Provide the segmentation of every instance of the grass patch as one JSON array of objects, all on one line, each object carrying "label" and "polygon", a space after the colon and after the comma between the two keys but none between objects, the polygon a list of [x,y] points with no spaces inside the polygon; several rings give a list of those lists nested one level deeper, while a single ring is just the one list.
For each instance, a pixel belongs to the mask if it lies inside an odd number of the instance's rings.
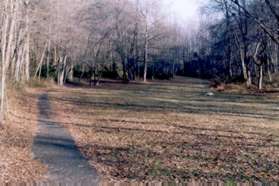
[{"label": "grass patch", "polygon": [[32,88],[47,88],[54,87],[55,83],[53,80],[42,79],[42,80],[35,79],[31,79],[28,83],[28,86]]}]

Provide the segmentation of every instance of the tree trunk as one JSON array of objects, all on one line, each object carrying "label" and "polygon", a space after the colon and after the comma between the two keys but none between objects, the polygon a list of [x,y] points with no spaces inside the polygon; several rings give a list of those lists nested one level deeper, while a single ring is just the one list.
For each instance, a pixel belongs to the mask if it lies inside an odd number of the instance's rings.
[{"label": "tree trunk", "polygon": [[149,38],[148,33],[148,24],[146,19],[145,32],[145,39],[144,54],[144,74],[143,76],[144,82],[147,82],[147,78],[148,62],[148,52],[149,42],[148,38],[149,40],[148,36]]},{"label": "tree trunk", "polygon": [[122,76],[123,80],[123,81],[127,81],[128,80],[127,73],[127,59],[124,55],[122,58],[123,73],[123,78]]},{"label": "tree trunk", "polygon": [[241,52],[241,57],[242,71],[244,80],[247,80],[248,79],[247,70],[245,62],[245,56],[244,51],[241,50],[240,54]]},{"label": "tree trunk", "polygon": [[48,43],[47,56],[47,70],[46,74],[47,80],[49,78],[49,74],[50,62],[50,56],[51,50],[50,52],[51,48],[51,42],[49,39]]},{"label": "tree trunk", "polygon": [[259,76],[258,89],[261,90],[263,89],[263,64],[261,64],[259,68],[260,68],[259,71]]},{"label": "tree trunk", "polygon": [[43,51],[40,61],[38,65],[35,73],[35,78],[37,75],[40,81],[41,76],[41,72],[43,63],[44,61],[45,55],[47,48],[48,44],[46,43],[44,48]]},{"label": "tree trunk", "polygon": [[147,82],[147,68],[148,70],[147,62],[147,58],[145,58],[144,63],[144,75],[143,76],[144,82]]},{"label": "tree trunk", "polygon": [[24,48],[20,48],[22,49],[18,49],[17,60],[16,59],[15,72],[15,78],[16,82],[19,82],[20,81],[20,77],[22,62],[23,57],[22,57],[24,52]]},{"label": "tree trunk", "polygon": [[66,55],[62,61],[61,59],[62,64],[62,68],[60,74],[60,76],[58,76],[59,86],[64,86],[65,80],[65,73],[67,60],[67,56]]},{"label": "tree trunk", "polygon": [[229,63],[229,74],[230,78],[233,78],[233,73],[232,64],[232,60],[230,58]]},{"label": "tree trunk", "polygon": [[69,70],[68,78],[72,83],[74,79],[74,65],[72,62]]},{"label": "tree trunk", "polygon": [[246,63],[245,59],[246,61],[245,53],[243,49],[240,49],[241,59],[242,69],[243,77],[246,82],[246,85],[248,88],[251,87],[252,83],[251,77],[251,73],[249,69],[247,67]]},{"label": "tree trunk", "polygon": [[29,14],[29,7],[27,7],[26,18],[26,44],[25,42],[26,46],[24,54],[25,52],[25,77],[26,81],[29,81],[30,79],[30,27],[29,23],[30,25]]},{"label": "tree trunk", "polygon": [[278,52],[279,52],[278,48],[279,48],[278,44],[274,44],[276,45],[275,54],[276,52],[275,57],[275,63],[274,61],[275,69],[276,74],[278,71],[278,54],[279,56]]},{"label": "tree trunk", "polygon": [[29,30],[27,34],[26,44],[25,59],[25,77],[28,82],[30,79],[30,37]]},{"label": "tree trunk", "polygon": [[272,72],[271,74],[271,68],[270,70],[271,66],[269,59],[267,62],[267,70],[270,84],[271,83],[273,82]]},{"label": "tree trunk", "polygon": [[[2,55],[2,59],[1,64],[2,64],[1,69],[2,67],[1,82],[1,122],[4,118],[4,109],[5,87],[6,69],[6,64],[5,66],[6,58],[6,43],[8,28],[9,21],[8,20],[9,16],[8,18],[7,12],[6,14],[4,12],[4,24],[2,30],[2,38],[1,42],[2,46],[0,47],[2,47],[1,51]],[[5,1],[5,10],[7,11],[8,4],[8,1]]]},{"label": "tree trunk", "polygon": [[274,66],[274,72],[277,73],[278,71],[278,44],[274,44],[274,47],[272,56],[271,60],[272,58],[272,63]]},{"label": "tree trunk", "polygon": [[[17,3],[13,4],[13,2],[10,2],[6,1],[5,3],[5,7],[6,11],[7,11],[9,6],[13,8],[13,13],[10,13],[12,15],[8,15],[8,11],[4,17],[4,25],[2,33],[2,40],[3,38],[2,45],[2,75],[1,94],[1,120],[5,119],[4,118],[5,110],[5,105],[6,97],[5,93],[6,87],[6,81],[7,69],[9,65],[11,58],[12,47],[14,38],[14,34],[16,14],[15,13],[17,10]],[[10,26],[9,28],[9,24],[10,22]],[[8,40],[5,39],[7,38]]]},{"label": "tree trunk", "polygon": [[251,87],[252,83],[252,78],[251,71],[249,70],[247,70],[247,78],[246,85],[249,89]]},{"label": "tree trunk", "polygon": [[53,60],[55,66],[56,65],[57,65],[58,60],[57,57],[57,47],[55,47],[54,50],[54,62]]}]

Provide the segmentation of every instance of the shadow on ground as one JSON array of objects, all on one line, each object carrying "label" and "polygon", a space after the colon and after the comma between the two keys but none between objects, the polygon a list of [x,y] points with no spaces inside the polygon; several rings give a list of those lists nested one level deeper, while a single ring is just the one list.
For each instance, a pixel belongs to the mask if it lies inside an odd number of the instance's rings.
[{"label": "shadow on ground", "polygon": [[69,132],[58,123],[52,122],[48,122],[48,120],[54,120],[54,116],[50,114],[51,108],[47,94],[42,94],[39,98],[38,104],[39,112],[39,122],[38,120],[39,129],[37,135],[34,140],[33,146],[33,150],[34,158],[40,161],[48,167],[48,174],[46,179],[51,182],[66,183],[91,183],[91,185],[97,184],[98,178],[96,170],[90,166],[87,160],[83,156],[78,149],[74,141]]},{"label": "shadow on ground", "polygon": [[204,180],[269,181],[279,180],[279,140],[277,123],[278,119],[278,100],[262,95],[250,95],[215,93],[213,97],[205,94],[210,91],[206,82],[196,80],[194,81],[189,80],[184,82],[157,82],[149,84],[137,84],[125,85],[114,83],[107,83],[103,86],[92,89],[81,89],[77,88],[64,90],[58,89],[50,92],[49,101],[56,106],[55,110],[61,113],[61,118],[64,118],[60,123],[76,132],[79,138],[84,138],[78,144],[83,153],[91,162],[96,163],[102,168],[103,174],[118,180],[178,180],[182,182],[191,179]]}]

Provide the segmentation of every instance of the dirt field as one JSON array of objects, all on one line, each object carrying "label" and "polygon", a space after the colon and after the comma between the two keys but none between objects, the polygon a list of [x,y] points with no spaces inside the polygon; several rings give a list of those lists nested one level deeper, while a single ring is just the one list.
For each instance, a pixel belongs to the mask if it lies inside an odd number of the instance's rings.
[{"label": "dirt field", "polygon": [[[91,89],[74,87],[62,88],[54,88],[43,90],[48,94],[51,107],[49,111],[53,117],[53,122],[63,123],[70,131],[83,154],[105,179],[123,181],[127,180],[146,181],[185,181],[195,179],[199,180],[274,181],[279,181],[279,98],[276,94],[264,95],[249,95],[233,93],[217,93],[213,96],[206,95],[209,90],[208,82],[186,78],[180,78],[173,82],[154,82],[146,84],[121,84],[116,82],[102,83],[100,87]],[[42,92],[35,89],[32,93],[36,98]]]}]

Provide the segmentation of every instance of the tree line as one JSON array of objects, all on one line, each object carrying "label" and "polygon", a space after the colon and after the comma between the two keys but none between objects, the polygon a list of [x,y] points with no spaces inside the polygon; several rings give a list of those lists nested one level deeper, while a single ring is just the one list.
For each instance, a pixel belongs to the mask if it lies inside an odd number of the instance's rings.
[{"label": "tree line", "polygon": [[2,0],[0,4],[1,78],[1,114],[5,111],[7,104],[6,83],[24,83],[34,79],[48,78],[53,79],[61,86],[67,81],[82,80],[86,79],[92,86],[97,84],[101,78],[108,78],[119,79],[127,82],[135,80],[140,80],[145,82],[149,79],[170,79],[177,75],[184,75],[230,82],[245,82],[248,88],[256,84],[260,90],[264,88],[264,82],[272,82],[278,70],[279,18],[279,2],[275,0],[210,0],[207,7],[203,9],[205,13],[201,16],[199,29],[184,28],[178,24],[164,8],[161,1],[155,0],[45,0]]},{"label": "tree line", "polygon": [[138,79],[145,81],[149,78],[171,78],[178,70],[179,59],[175,57],[178,53],[179,33],[177,27],[168,20],[162,10],[162,3],[157,0],[90,0],[86,1],[80,0],[4,0],[0,2],[1,56],[1,114],[5,111],[7,98],[6,89],[6,83],[23,83],[33,79],[50,78],[55,79],[58,84],[62,86],[66,82],[78,77],[82,79],[87,78],[92,85],[97,83],[101,77],[117,78],[127,82]]},{"label": "tree line", "polygon": [[[245,82],[248,89],[254,85],[256,85],[260,91],[264,88],[264,83],[272,83],[278,72],[278,68],[279,20],[279,2],[276,0],[212,0],[210,6],[207,10],[207,13],[215,13],[215,16],[219,18],[213,23],[206,25],[208,29],[205,35],[206,41],[199,53],[199,59],[203,61],[209,67],[205,74],[215,74],[220,79],[227,82]],[[202,68],[201,64],[198,68]]]}]

